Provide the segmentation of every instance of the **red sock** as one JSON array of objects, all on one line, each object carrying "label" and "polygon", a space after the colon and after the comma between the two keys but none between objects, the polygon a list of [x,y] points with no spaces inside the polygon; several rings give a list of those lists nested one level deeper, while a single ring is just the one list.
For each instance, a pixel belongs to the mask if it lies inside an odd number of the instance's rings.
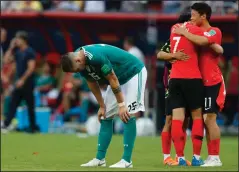
[{"label": "red sock", "polygon": [[193,150],[193,154],[200,155],[201,151],[202,144],[203,138],[203,131],[204,127],[203,124],[203,120],[201,119],[197,119],[193,121],[192,132],[192,136]]},{"label": "red sock", "polygon": [[172,127],[171,131],[172,135],[172,139],[174,143],[174,145],[176,152],[177,156],[180,157],[184,156],[184,137],[183,126],[183,122],[179,120],[172,120]]},{"label": "red sock", "polygon": [[208,145],[208,154],[211,155],[219,155],[220,147],[220,139],[214,139],[216,140],[211,140]]},{"label": "red sock", "polygon": [[171,133],[169,132],[162,132],[161,136],[162,142],[162,149],[164,154],[170,154],[171,150]]},{"label": "red sock", "polygon": [[183,149],[184,149],[186,144],[187,136],[186,129],[184,132],[184,138]]}]

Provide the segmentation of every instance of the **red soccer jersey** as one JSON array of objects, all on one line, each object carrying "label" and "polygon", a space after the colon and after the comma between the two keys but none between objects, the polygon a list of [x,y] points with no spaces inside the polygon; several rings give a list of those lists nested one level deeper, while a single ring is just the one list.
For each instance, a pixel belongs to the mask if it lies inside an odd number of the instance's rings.
[{"label": "red soccer jersey", "polygon": [[[209,86],[218,84],[218,83],[222,82],[223,79],[222,74],[218,65],[219,60],[219,56],[209,47],[208,46],[206,47],[202,47],[200,54],[199,63],[199,67],[202,75],[203,81],[205,86]],[[207,32],[203,32],[210,38],[211,42],[217,43],[217,44],[221,45],[222,35],[222,34],[219,28],[214,27],[210,27]]]},{"label": "red soccer jersey", "polygon": [[[197,49],[198,47],[186,38],[184,36],[180,36],[172,32],[175,26],[174,24],[171,29],[170,42],[171,48],[171,52],[175,53],[176,52],[183,49],[185,54],[189,55],[190,58],[186,61],[177,61],[173,63],[170,77],[173,78],[193,79],[194,78],[202,78],[201,75],[198,64],[198,53]],[[202,29],[196,26],[189,23],[185,23],[187,28],[190,33],[202,36],[204,34],[203,33]],[[180,24],[175,24],[178,25]]]}]

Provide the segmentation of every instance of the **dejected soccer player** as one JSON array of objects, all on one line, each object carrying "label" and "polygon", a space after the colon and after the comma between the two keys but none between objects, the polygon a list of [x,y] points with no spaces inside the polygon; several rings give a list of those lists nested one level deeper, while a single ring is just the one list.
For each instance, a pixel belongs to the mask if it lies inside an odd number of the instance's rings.
[{"label": "dejected soccer player", "polygon": [[[80,165],[85,167],[106,166],[105,156],[113,134],[113,117],[118,114],[124,123],[124,140],[122,146],[124,146],[124,152],[121,160],[117,163],[109,167],[115,168],[129,168],[133,167],[131,159],[133,149],[136,136],[136,120],[134,116],[137,112],[145,110],[144,103],[144,94],[147,77],[147,70],[142,62],[134,56],[123,50],[113,46],[105,44],[94,44],[81,47],[74,52],[68,53],[62,56],[61,61],[62,68],[64,72],[79,72],[87,81],[89,88],[97,99],[100,107],[98,113],[98,117],[101,124],[98,140],[98,150],[95,158],[87,163]],[[109,85],[106,92],[105,98],[103,98],[100,91],[99,84],[107,84]]]}]

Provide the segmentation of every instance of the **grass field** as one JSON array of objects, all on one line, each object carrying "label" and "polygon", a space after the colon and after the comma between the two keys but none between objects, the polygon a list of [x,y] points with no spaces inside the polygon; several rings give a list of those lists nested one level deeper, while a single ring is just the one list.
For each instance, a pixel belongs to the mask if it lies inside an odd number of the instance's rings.
[{"label": "grass field", "polygon": [[[30,171],[36,170],[37,171],[47,170],[68,171],[119,171],[119,169],[111,169],[107,167],[95,168],[83,168],[79,165],[91,159],[95,156],[97,141],[97,137],[78,138],[74,135],[43,135],[39,134],[35,135],[21,134],[12,133],[5,135],[1,134],[1,171],[13,170]],[[162,160],[160,137],[138,137],[136,141],[136,145],[133,156],[133,161],[134,169],[123,169],[123,171],[191,171],[238,171],[238,137],[223,137],[221,143],[221,159],[223,163],[222,167],[201,168],[189,167],[167,167],[162,164]],[[122,143],[122,136],[114,136],[108,151],[106,159],[107,161],[107,166],[117,162],[121,157],[123,148]],[[192,152],[190,137],[188,139],[185,152],[187,158],[191,160]],[[203,144],[202,157],[206,158],[207,153],[205,143]]]}]

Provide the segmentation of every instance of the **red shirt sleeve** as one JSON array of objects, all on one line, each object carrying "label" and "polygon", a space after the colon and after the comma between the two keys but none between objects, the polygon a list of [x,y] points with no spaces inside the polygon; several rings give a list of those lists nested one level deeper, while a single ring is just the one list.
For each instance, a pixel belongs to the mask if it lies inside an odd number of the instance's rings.
[{"label": "red shirt sleeve", "polygon": [[209,43],[216,43],[220,45],[221,45],[222,34],[220,30],[221,29],[215,28],[211,28],[207,33],[209,39]]},{"label": "red shirt sleeve", "polygon": [[211,28],[207,33],[205,30],[205,32],[200,28],[196,26],[191,25],[189,29],[189,32],[196,35],[201,36],[203,36],[207,38],[210,45],[211,44],[216,43],[220,45],[221,43],[221,31],[217,28]]}]

